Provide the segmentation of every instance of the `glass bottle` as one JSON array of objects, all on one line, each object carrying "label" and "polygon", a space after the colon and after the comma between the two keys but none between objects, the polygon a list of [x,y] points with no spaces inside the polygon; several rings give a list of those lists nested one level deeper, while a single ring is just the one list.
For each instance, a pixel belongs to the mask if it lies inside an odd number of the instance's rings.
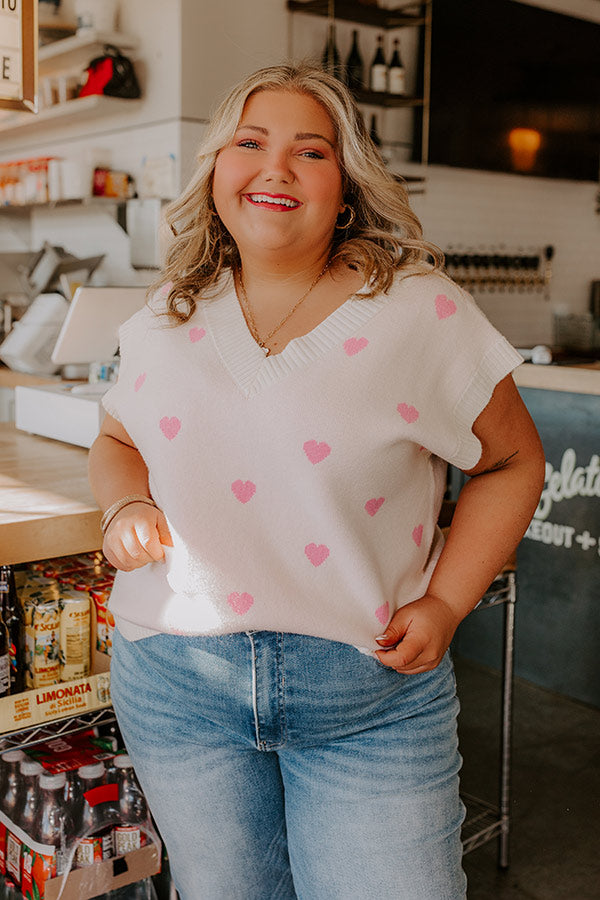
[{"label": "glass bottle", "polygon": [[9,566],[1,566],[0,571],[0,594],[2,598],[2,616],[8,632],[9,640],[10,680],[10,693],[14,694],[24,690],[25,640],[25,631],[21,606],[18,599],[13,568]]},{"label": "glass bottle", "polygon": [[77,769],[65,771],[65,787],[63,797],[65,805],[73,821],[74,827],[77,827],[77,820],[79,807],[81,803],[82,791],[81,782],[79,778]]},{"label": "glass bottle", "polygon": [[342,66],[339,52],[337,48],[335,30],[335,25],[331,22],[328,26],[327,38],[325,48],[322,57],[322,68],[341,80],[342,77]]},{"label": "glass bottle", "polygon": [[90,801],[85,795],[94,789],[106,784],[106,771],[103,761],[93,764],[82,766],[78,770],[82,793],[76,817],[76,824],[78,835],[83,836],[79,841],[76,856],[76,865],[80,867],[89,865],[112,856],[112,826],[105,824],[105,815],[101,805]]},{"label": "glass bottle", "polygon": [[147,827],[148,823],[148,810],[145,797],[137,779],[130,757],[126,753],[116,757],[114,761],[118,771],[117,780],[119,795],[119,810],[121,821],[114,829],[113,835],[115,856],[121,856],[144,845],[146,841],[146,835],[140,826]]},{"label": "glass bottle", "polygon": [[21,783],[15,808],[14,821],[26,834],[32,836],[38,813],[39,791],[39,777],[44,771],[41,764],[32,760],[25,759],[20,762]]},{"label": "glass bottle", "polygon": [[10,693],[11,681],[10,635],[4,618],[4,612],[0,605],[0,697],[8,696]]},{"label": "glass bottle", "polygon": [[371,139],[377,148],[381,148],[382,143],[377,128],[377,119],[374,113],[371,117],[370,128],[369,132]]},{"label": "glass bottle", "polygon": [[379,35],[377,39],[377,47],[370,69],[370,89],[375,92],[387,92],[387,72],[388,72],[383,50],[383,35]]},{"label": "glass bottle", "polygon": [[400,41],[396,38],[393,43],[393,52],[388,72],[388,93],[398,96],[403,96],[406,92],[406,84],[405,69],[400,57]]},{"label": "glass bottle", "polygon": [[364,86],[364,69],[363,60],[358,47],[358,31],[353,29],[352,36],[352,46],[346,61],[345,68],[345,82],[352,92],[360,91]]},{"label": "glass bottle", "polygon": [[63,874],[71,844],[74,837],[74,828],[72,820],[64,804],[64,791],[66,778],[64,773],[51,774],[43,772],[39,777],[39,794],[37,824],[34,836],[39,843],[55,847],[56,876]]},{"label": "glass bottle", "polygon": [[[12,818],[13,825],[33,839],[38,817],[39,793],[38,779],[43,770],[42,764],[26,758],[20,762],[20,782],[17,792]],[[23,858],[23,838],[16,828],[12,827],[8,829],[6,841],[6,863],[7,875],[13,880],[16,885],[21,885]]]},{"label": "glass bottle", "polygon": [[[0,809],[8,819],[12,821],[18,797],[21,780],[20,763],[25,757],[25,753],[21,750],[8,750],[1,755],[3,772],[2,783],[2,790],[0,798]],[[8,829],[2,821],[0,825],[0,874],[4,875],[6,871],[6,849]]]}]

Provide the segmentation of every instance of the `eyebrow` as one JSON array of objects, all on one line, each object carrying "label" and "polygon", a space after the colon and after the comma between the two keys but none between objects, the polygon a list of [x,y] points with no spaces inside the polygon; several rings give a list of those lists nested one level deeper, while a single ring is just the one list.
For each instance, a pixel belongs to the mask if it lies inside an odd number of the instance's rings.
[{"label": "eyebrow", "polygon": [[[294,140],[313,140],[315,139],[322,140],[334,149],[335,149],[333,143],[323,135],[318,133],[304,132],[295,133]],[[255,131],[265,135],[269,134],[268,129],[261,126],[257,126],[249,124],[240,124],[237,130],[243,129],[247,129]]]}]

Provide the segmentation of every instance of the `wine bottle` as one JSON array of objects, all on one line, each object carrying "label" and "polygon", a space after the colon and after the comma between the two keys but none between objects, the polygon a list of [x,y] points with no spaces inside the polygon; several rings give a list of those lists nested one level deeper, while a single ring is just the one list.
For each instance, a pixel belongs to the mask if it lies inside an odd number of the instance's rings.
[{"label": "wine bottle", "polygon": [[352,46],[345,65],[345,81],[350,90],[354,92],[361,90],[364,86],[364,69],[363,60],[358,47],[358,31],[353,29],[352,36]]},{"label": "wine bottle", "polygon": [[335,24],[331,23],[328,26],[328,31],[326,45],[322,57],[322,68],[329,72],[341,80],[343,74],[340,56],[336,43],[335,28]]},{"label": "wine bottle", "polygon": [[382,143],[378,133],[377,126],[377,120],[375,115],[371,115],[370,131],[370,135],[371,139],[377,148],[380,148]]},{"label": "wine bottle", "polygon": [[11,645],[9,632],[5,621],[3,617],[3,611],[0,607],[0,698],[9,695],[11,691],[11,660],[10,647]]},{"label": "wine bottle", "polygon": [[388,72],[388,90],[390,94],[399,95],[404,95],[406,91],[405,69],[402,63],[399,50],[400,44],[399,39],[395,38],[393,44],[394,48]]},{"label": "wine bottle", "polygon": [[25,641],[25,631],[21,607],[17,595],[14,572],[11,566],[0,566],[0,596],[2,603],[2,617],[8,630],[9,638],[10,674],[10,693],[14,694],[24,690]]},{"label": "wine bottle", "polygon": [[383,51],[383,35],[379,35],[377,39],[377,48],[370,69],[370,87],[373,92],[387,92],[387,67]]}]

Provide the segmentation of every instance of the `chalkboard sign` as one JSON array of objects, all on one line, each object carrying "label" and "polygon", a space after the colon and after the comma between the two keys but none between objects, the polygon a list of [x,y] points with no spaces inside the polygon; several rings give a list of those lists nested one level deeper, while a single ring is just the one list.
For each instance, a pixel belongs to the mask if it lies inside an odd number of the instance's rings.
[{"label": "chalkboard sign", "polygon": [[[543,442],[546,460],[546,479],[540,504],[517,553],[516,674],[547,688],[600,707],[600,396],[522,388],[520,392],[534,420]],[[455,642],[455,652],[488,665],[497,666],[502,635],[500,609],[472,613],[460,626]]]},{"label": "chalkboard sign", "polygon": [[37,112],[37,57],[38,35],[37,18],[38,0],[0,0],[0,108]]}]

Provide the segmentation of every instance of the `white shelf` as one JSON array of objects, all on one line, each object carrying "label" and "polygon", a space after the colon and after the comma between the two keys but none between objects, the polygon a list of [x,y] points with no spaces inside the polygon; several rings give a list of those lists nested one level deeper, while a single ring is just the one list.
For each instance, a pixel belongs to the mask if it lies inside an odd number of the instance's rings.
[{"label": "white shelf", "polygon": [[38,60],[40,64],[44,63],[49,60],[55,61],[84,49],[90,49],[96,45],[102,47],[106,44],[111,44],[121,49],[134,49],[137,45],[137,39],[118,33],[98,32],[94,30],[87,30],[83,33],[79,34],[43,45],[38,51]]},{"label": "white shelf", "polygon": [[78,123],[87,118],[96,117],[131,108],[140,101],[112,97],[101,95],[92,95],[75,99],[46,108],[35,114],[24,112],[10,113],[0,119],[0,132],[15,131],[23,131],[35,129],[41,124],[77,117]]},{"label": "white shelf", "polygon": [[122,198],[99,196],[86,197],[63,199],[37,203],[21,204],[7,204],[0,207],[0,215],[12,214],[19,215],[28,215],[31,211],[47,210],[64,207],[95,207],[99,209],[106,208],[110,210],[117,204],[122,204],[126,203],[128,198]]}]

